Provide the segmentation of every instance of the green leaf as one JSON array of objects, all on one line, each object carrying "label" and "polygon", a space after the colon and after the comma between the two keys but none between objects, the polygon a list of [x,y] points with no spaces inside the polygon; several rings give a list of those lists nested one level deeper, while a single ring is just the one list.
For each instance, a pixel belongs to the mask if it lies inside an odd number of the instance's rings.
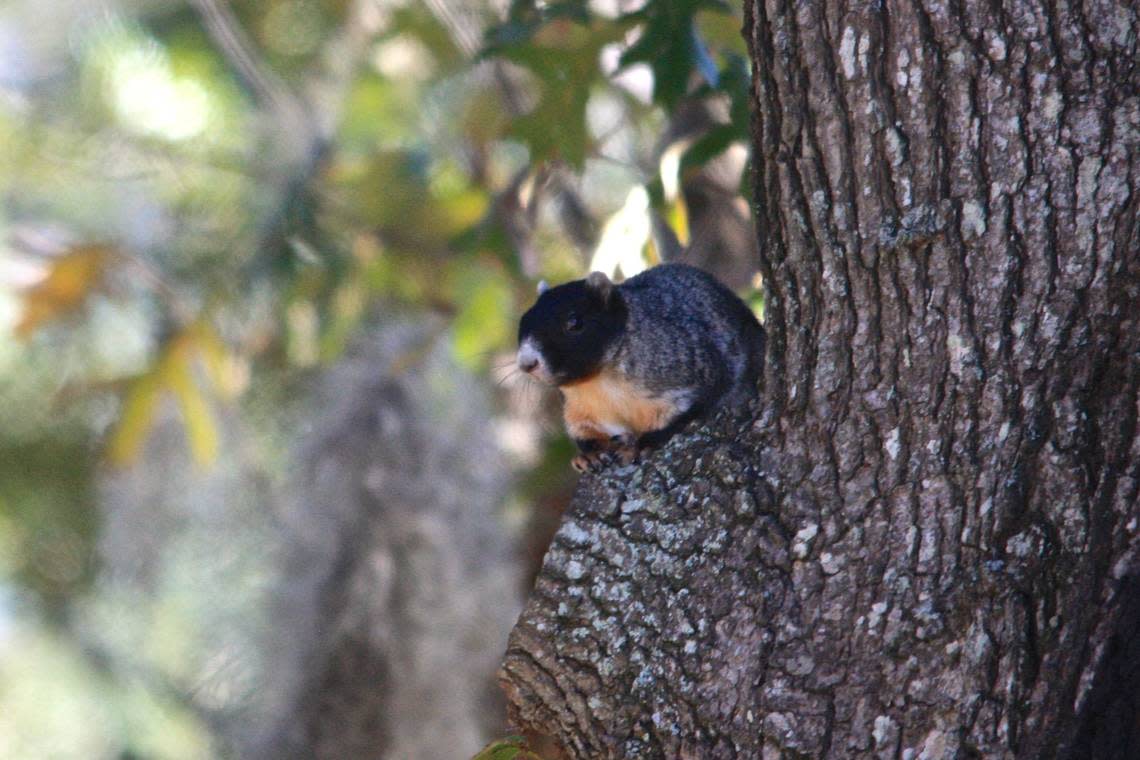
[{"label": "green leaf", "polygon": [[677,2],[652,2],[636,13],[625,15],[622,19],[643,23],[642,35],[622,56],[620,63],[623,67],[639,62],[649,64],[654,76],[654,101],[670,110],[688,93],[691,74],[697,70],[710,85],[717,86],[719,77],[715,64],[699,34],[695,16],[701,9],[712,9],[727,13],[730,8],[717,0],[681,0]]},{"label": "green leaf", "polygon": [[511,736],[504,739],[492,742],[475,755],[471,760],[543,760],[540,756],[531,751],[523,737]]},{"label": "green leaf", "polygon": [[537,107],[508,125],[507,133],[529,146],[532,161],[562,160],[577,168],[582,166],[591,146],[585,112],[593,84],[604,82],[598,63],[601,49],[606,45],[620,40],[628,23],[595,18],[586,23],[575,9],[562,8],[560,12],[546,12],[539,22],[510,22],[489,36],[490,46],[484,54],[503,58],[524,67],[534,76],[539,98]]},{"label": "green leaf", "polygon": [[466,61],[466,54],[456,46],[450,30],[446,27],[421,3],[410,3],[392,13],[391,31],[393,35],[407,34],[413,36],[427,48],[441,68],[452,69],[464,65]]}]

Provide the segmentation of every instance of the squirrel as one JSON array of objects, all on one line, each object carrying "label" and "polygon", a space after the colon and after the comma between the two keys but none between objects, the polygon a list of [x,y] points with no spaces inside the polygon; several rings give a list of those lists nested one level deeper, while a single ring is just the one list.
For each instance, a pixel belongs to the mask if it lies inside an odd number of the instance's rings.
[{"label": "squirrel", "polygon": [[520,318],[517,367],[543,383],[558,387],[564,398],[564,425],[580,452],[571,463],[578,472],[593,471],[615,461],[629,465],[643,448],[657,444],[688,420],[723,407],[737,408],[756,395],[764,359],[765,332],[752,311],[740,298],[708,273],[690,266],[674,263],[657,266],[617,285],[601,272],[551,288],[540,282],[538,301]]}]

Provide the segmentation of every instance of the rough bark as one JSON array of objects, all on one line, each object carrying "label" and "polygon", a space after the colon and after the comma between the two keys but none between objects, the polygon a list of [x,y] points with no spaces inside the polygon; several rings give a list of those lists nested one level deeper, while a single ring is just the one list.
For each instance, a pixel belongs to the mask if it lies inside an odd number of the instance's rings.
[{"label": "rough bark", "polygon": [[512,637],[501,673],[516,725],[551,737],[572,757],[849,757],[1140,757],[1136,688],[1140,663],[1135,631],[1140,615],[1140,437],[1137,424],[1140,381],[1140,24],[1133,2],[887,2],[875,5],[748,0],[745,29],[753,59],[755,197],[769,341],[766,387],[752,426],[721,419],[680,437],[638,467],[583,480]]}]

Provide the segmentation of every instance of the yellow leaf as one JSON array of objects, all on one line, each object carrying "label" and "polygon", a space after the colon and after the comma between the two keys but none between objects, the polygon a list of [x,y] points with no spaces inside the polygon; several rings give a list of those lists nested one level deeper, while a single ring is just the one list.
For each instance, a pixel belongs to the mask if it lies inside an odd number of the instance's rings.
[{"label": "yellow leaf", "polygon": [[667,208],[667,219],[681,245],[686,247],[690,241],[690,235],[688,211],[682,194],[678,194],[674,201]]},{"label": "yellow leaf", "polygon": [[128,465],[136,459],[152,425],[155,409],[161,388],[161,383],[157,372],[152,370],[136,379],[127,394],[123,409],[109,443],[108,450],[108,458],[114,464],[122,466]]},{"label": "yellow leaf", "polygon": [[198,320],[187,330],[188,338],[196,349],[210,382],[223,398],[229,400],[239,396],[247,384],[247,367],[241,359],[230,351],[216,330],[206,320]]},{"label": "yellow leaf", "polygon": [[56,259],[51,265],[45,278],[23,293],[23,313],[15,328],[15,335],[26,340],[39,326],[79,307],[98,282],[110,253],[108,248],[97,244],[76,247]]},{"label": "yellow leaf", "polygon": [[216,425],[208,403],[194,379],[192,362],[193,334],[188,331],[174,339],[170,349],[162,364],[161,371],[164,383],[173,393],[180,408],[191,452],[196,462],[201,465],[213,464],[217,456],[219,445],[219,437]]},{"label": "yellow leaf", "polygon": [[196,377],[196,360],[200,360],[208,373],[212,363],[224,362],[224,348],[215,334],[197,322],[167,341],[153,368],[135,381],[128,392],[120,418],[109,442],[107,456],[113,464],[126,466],[136,460],[154,423],[155,410],[162,392],[168,391],[174,396],[181,414],[191,454],[199,465],[208,465],[217,459],[219,447],[219,431],[209,403]]}]

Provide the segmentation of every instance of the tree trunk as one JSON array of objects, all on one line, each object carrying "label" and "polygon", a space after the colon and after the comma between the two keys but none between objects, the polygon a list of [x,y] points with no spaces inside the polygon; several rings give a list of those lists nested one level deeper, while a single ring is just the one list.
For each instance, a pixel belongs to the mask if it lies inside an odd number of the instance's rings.
[{"label": "tree trunk", "polygon": [[510,482],[509,467],[492,442],[490,397],[473,377],[457,368],[434,323],[412,327],[389,318],[326,378],[312,426],[296,456],[290,498],[286,499],[283,562],[272,629],[264,648],[264,681],[241,756],[255,760],[378,760],[468,756],[500,731],[501,698],[494,688],[494,673],[503,639],[516,611],[520,568],[497,512]]},{"label": "tree trunk", "polygon": [[749,428],[723,418],[676,439],[635,469],[584,479],[548,554],[538,583],[512,636],[501,674],[517,726],[552,738],[571,757],[759,758],[790,757],[1140,758],[1140,553],[1138,395],[1140,384],[1140,27],[1134,2],[896,2],[857,4],[747,0],[745,30],[753,60],[755,194],[769,346],[764,395]]}]

